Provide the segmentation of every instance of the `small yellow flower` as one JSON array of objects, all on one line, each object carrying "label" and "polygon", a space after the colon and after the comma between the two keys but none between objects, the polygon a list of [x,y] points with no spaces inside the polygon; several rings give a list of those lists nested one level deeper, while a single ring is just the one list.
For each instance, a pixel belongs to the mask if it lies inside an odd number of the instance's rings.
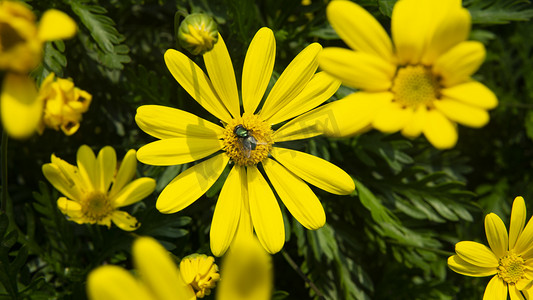
[{"label": "small yellow flower", "polygon": [[327,8],[328,20],[337,33],[352,50],[334,47],[326,48],[319,57],[320,66],[324,71],[359,91],[331,104],[317,113],[331,112],[337,127],[325,128],[326,134],[335,136],[353,135],[372,128],[388,133],[400,131],[405,137],[414,138],[423,133],[432,145],[441,149],[452,148],[458,139],[456,124],[479,128],[488,123],[489,117],[487,110],[497,106],[497,98],[487,87],[471,78],[485,58],[484,45],[476,41],[466,41],[470,31],[471,21],[469,11],[461,7],[461,1],[455,0],[430,1],[422,0],[403,0],[396,3],[393,10],[391,24],[392,40],[374,17],[356,3],[339,0],[330,2]]},{"label": "small yellow flower", "polygon": [[229,250],[223,260],[222,267],[221,280],[217,289],[216,300],[268,300],[272,299],[273,280],[273,269],[272,258],[261,246],[254,237],[253,239],[242,239],[237,241]]},{"label": "small yellow flower", "polygon": [[521,293],[525,293],[527,300],[530,296],[528,290],[533,284],[533,218],[526,224],[526,209],[524,199],[516,196],[512,207],[509,234],[502,220],[494,213],[488,214],[485,218],[485,229],[490,249],[482,244],[471,241],[461,241],[455,245],[456,254],[448,258],[448,266],[457,273],[469,276],[478,277],[495,275],[487,285],[483,300],[506,300],[508,292],[512,300],[523,299]]},{"label": "small yellow flower", "polygon": [[[318,64],[316,59],[322,48],[318,43],[314,43],[305,48],[289,65],[271,89],[260,111],[256,113],[269,83],[275,61],[275,41],[273,32],[267,28],[262,28],[255,35],[247,52],[242,73],[242,93],[238,92],[233,65],[222,36],[212,50],[204,54],[204,60],[209,77],[190,58],[175,50],[166,50],[165,61],[172,75],[190,95],[208,111],[221,120],[222,126],[213,123],[181,110],[155,105],[146,105],[138,108],[135,119],[141,129],[159,140],[141,147],[136,156],[145,164],[165,166],[188,163],[210,157],[178,175],[159,195],[156,206],[162,213],[175,213],[192,204],[211,187],[229,164],[230,171],[221,191],[214,213],[210,233],[211,250],[217,256],[222,255],[228,248],[236,235],[245,234],[250,238],[255,230],[260,242],[269,253],[276,253],[284,246],[285,232],[282,214],[274,193],[266,179],[268,177],[274,189],[291,214],[307,229],[317,229],[325,225],[326,217],[320,201],[306,182],[332,193],[344,195],[351,193],[356,186],[350,176],[338,167],[318,157],[279,146],[274,143],[308,138],[320,134],[315,123],[305,121],[305,114],[328,99],[338,89],[340,82],[323,73],[315,74]],[[240,106],[239,95],[242,94],[243,114]],[[271,127],[290,120],[275,130]],[[258,169],[261,164],[264,174]]]},{"label": "small yellow flower", "polygon": [[180,270],[183,280],[193,288],[198,298],[202,298],[206,295],[210,295],[212,289],[215,287],[216,283],[220,278],[218,271],[218,266],[214,263],[214,259],[212,256],[208,256],[201,254],[192,254],[182,259],[180,263]]},{"label": "small yellow flower", "polygon": [[211,50],[218,41],[218,30],[216,22],[212,18],[205,14],[195,13],[187,16],[182,22],[178,30],[178,39],[181,46],[194,55],[202,55],[206,52]]},{"label": "small yellow flower", "polygon": [[133,245],[133,256],[134,264],[138,271],[139,278],[134,277],[131,273],[120,267],[111,265],[107,265],[99,267],[90,273],[87,280],[87,293],[90,300],[129,300],[133,299],[144,300],[196,300],[194,289],[183,280],[179,270],[166,250],[155,240],[149,237],[141,237],[136,239]]},{"label": "small yellow flower", "polygon": [[0,1],[0,69],[8,72],[5,76],[0,97],[0,112],[3,125],[9,136],[20,139],[27,138],[36,131],[42,117],[43,104],[37,97],[37,90],[34,82],[28,75],[42,60],[44,42],[72,37],[77,32],[77,27],[74,21],[64,13],[54,9],[46,10],[37,26],[35,15],[24,5],[18,2],[10,1]]},{"label": "small yellow flower", "polygon": [[57,130],[61,129],[66,135],[72,135],[78,130],[83,113],[87,111],[92,99],[92,95],[74,86],[74,84],[71,79],[55,78],[55,74],[51,73],[46,78],[41,85],[39,92],[39,101],[44,102],[44,114],[37,132],[41,134],[44,130],[45,126]]},{"label": "small yellow flower", "polygon": [[153,192],[156,184],[154,179],[146,177],[139,178],[133,181],[136,171],[136,151],[132,149],[127,152],[118,170],[115,150],[109,146],[102,148],[96,157],[91,149],[84,144],[77,151],[77,166],[73,166],[52,154],[50,163],[44,164],[42,168],[43,173],[49,182],[66,197],[59,197],[57,201],[59,209],[73,221],[80,224],[87,223],[111,226],[111,221],[122,230],[131,231],[137,229],[140,225],[134,217],[123,211],[118,210],[118,208],[138,202]]}]

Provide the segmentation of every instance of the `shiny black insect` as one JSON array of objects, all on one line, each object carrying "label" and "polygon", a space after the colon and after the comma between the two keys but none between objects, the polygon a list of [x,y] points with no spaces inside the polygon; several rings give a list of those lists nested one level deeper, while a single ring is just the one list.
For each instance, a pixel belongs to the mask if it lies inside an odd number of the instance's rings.
[{"label": "shiny black insect", "polygon": [[234,134],[238,137],[238,141],[241,148],[246,157],[250,157],[251,153],[251,151],[256,149],[258,142],[250,133],[246,128],[239,124],[234,129]]}]

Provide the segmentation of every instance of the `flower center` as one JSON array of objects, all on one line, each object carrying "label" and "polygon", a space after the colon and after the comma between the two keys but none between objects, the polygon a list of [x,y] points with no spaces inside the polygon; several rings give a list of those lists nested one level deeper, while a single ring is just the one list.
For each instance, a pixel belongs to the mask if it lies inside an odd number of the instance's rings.
[{"label": "flower center", "polygon": [[0,51],[4,51],[2,52],[8,51],[15,46],[20,43],[24,42],[24,40],[13,27],[8,24],[4,23],[0,25]]},{"label": "flower center", "polygon": [[97,222],[103,219],[112,213],[113,209],[111,205],[109,200],[106,195],[100,192],[92,192],[87,195],[81,199],[80,203],[82,207],[81,209],[84,216],[88,218],[90,222]]},{"label": "flower center", "polygon": [[272,148],[273,140],[271,127],[256,115],[248,113],[244,113],[242,117],[235,118],[228,123],[225,128],[223,140],[223,149],[234,163],[241,166],[250,166],[255,165],[267,158]]},{"label": "flower center", "polygon": [[440,94],[440,90],[439,79],[434,76],[430,70],[430,68],[422,65],[409,65],[399,68],[393,82],[391,90],[395,96],[394,100],[405,106],[412,107],[416,107],[419,105],[423,105],[432,106],[433,101],[439,98]]},{"label": "flower center", "polygon": [[523,258],[515,254],[511,251],[509,251],[506,256],[502,257],[499,262],[499,266],[497,268],[498,274],[503,280],[509,284],[513,284],[520,280],[524,275],[525,266],[525,262]]}]

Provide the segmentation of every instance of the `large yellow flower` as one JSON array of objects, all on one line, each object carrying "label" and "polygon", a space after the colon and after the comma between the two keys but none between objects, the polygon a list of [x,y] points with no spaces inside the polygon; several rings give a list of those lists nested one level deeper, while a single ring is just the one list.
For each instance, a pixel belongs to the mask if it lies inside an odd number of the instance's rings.
[{"label": "large yellow flower", "polygon": [[140,225],[134,217],[123,211],[117,209],[132,204],[141,200],[153,192],[156,184],[154,179],[145,177],[132,180],[135,175],[137,166],[136,151],[132,149],[127,152],[118,170],[115,150],[109,146],[102,148],[96,158],[92,149],[83,144],[77,151],[77,166],[72,165],[52,154],[50,163],[44,164],[42,168],[43,173],[49,182],[66,197],[59,197],[57,201],[59,209],[73,221],[80,224],[87,223],[111,226],[111,221],[123,230],[130,231],[137,229]]},{"label": "large yellow flower", "polygon": [[496,107],[497,100],[494,94],[482,84],[471,79],[471,75],[478,69],[485,57],[485,47],[478,41],[467,41],[471,23],[469,12],[461,6],[461,0],[428,1],[424,0],[402,0],[397,2],[393,10],[391,23],[392,41],[378,22],[360,6],[352,2],[339,0],[330,2],[327,8],[328,20],[341,38],[353,50],[333,47],[324,49],[319,58],[320,67],[329,74],[341,80],[344,84],[360,90],[322,109],[319,114],[331,109],[338,127],[325,129],[326,133],[334,136],[351,135],[372,128],[388,133],[400,131],[405,137],[414,138],[423,133],[434,146],[441,149],[454,147],[457,140],[456,123],[477,128],[485,125],[490,119],[487,110]]},{"label": "large yellow flower", "polygon": [[524,293],[529,300],[529,289],[533,283],[533,217],[524,228],[526,217],[526,209],[524,199],[520,197],[516,197],[513,203],[510,222],[509,235],[502,220],[494,213],[488,214],[485,219],[485,229],[490,249],[482,244],[471,241],[462,241],[456,244],[455,249],[457,254],[448,258],[448,266],[455,272],[469,276],[479,277],[495,275],[487,285],[483,300],[506,300],[508,291],[512,300],[524,299],[520,293]]},{"label": "large yellow flower", "polygon": [[320,202],[305,181],[329,192],[337,194],[350,194],[354,189],[354,183],[348,174],[327,161],[302,152],[279,147],[275,143],[306,138],[319,134],[314,123],[306,123],[298,117],[285,124],[274,132],[271,127],[312,109],[326,100],[336,91],[340,83],[324,73],[314,74],[318,65],[317,56],[323,48],[316,42],[305,48],[284,71],[272,88],[260,111],[255,113],[262,100],[273,70],[275,51],[274,35],[270,29],[262,28],[256,33],[247,52],[242,73],[242,101],[245,112],[241,114],[238,91],[233,66],[226,46],[221,36],[212,50],[203,55],[209,77],[192,61],[183,54],[174,50],[167,50],[164,57],[168,68],[174,77],[189,94],[208,111],[221,120],[223,127],[178,109],[152,105],[138,107],[136,122],[142,130],[161,140],[150,143],[139,149],[137,157],[143,163],[162,166],[182,164],[210,157],[179,174],[160,194],[156,206],[162,213],[173,213],[181,210],[195,201],[213,185],[231,160],[231,169],[222,189],[215,209],[210,234],[212,252],[219,257],[225,252],[236,235],[242,232],[250,237],[254,229],[261,243],[269,253],[277,253],[285,242],[285,231],[281,211],[275,196],[267,181],[266,176],[289,211],[305,228],[316,229],[325,224],[325,214]]},{"label": "large yellow flower", "polygon": [[77,27],[74,21],[68,16],[62,12],[54,9],[46,10],[37,26],[35,15],[22,3],[10,1],[0,1],[0,70],[8,72],[5,76],[0,97],[0,112],[3,125],[8,134],[15,138],[25,138],[34,133],[42,117],[43,105],[39,99],[35,83],[27,74],[42,61],[43,46],[46,41],[58,40],[72,37],[76,33]]},{"label": "large yellow flower", "polygon": [[138,271],[139,279],[135,278],[131,273],[121,267],[110,265],[102,266],[94,270],[89,274],[87,282],[87,290],[88,298],[92,300],[129,300],[133,299],[146,300],[169,300],[173,299],[184,300],[195,300],[196,296],[195,292],[191,286],[184,281],[181,274],[169,254],[157,241],[152,238],[146,237],[141,237],[135,240],[132,251],[133,255],[134,263]]}]

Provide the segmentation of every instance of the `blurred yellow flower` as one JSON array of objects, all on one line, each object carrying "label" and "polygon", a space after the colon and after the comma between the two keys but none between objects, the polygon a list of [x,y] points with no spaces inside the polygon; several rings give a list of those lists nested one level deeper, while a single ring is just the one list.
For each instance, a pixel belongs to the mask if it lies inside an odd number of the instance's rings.
[{"label": "blurred yellow flower", "polygon": [[[340,82],[323,73],[314,74],[318,66],[317,57],[323,47],[314,43],[305,48],[291,63],[281,75],[270,91],[259,113],[254,114],[262,100],[271,77],[275,58],[275,41],[273,32],[267,28],[261,28],[255,35],[247,52],[242,73],[242,102],[245,110],[242,115],[234,69],[226,46],[221,36],[212,50],[203,55],[209,77],[194,62],[178,51],[166,50],[165,61],[170,71],[183,88],[205,109],[221,120],[223,127],[181,110],[155,105],[140,106],[137,111],[136,121],[141,129],[159,139],[138,149],[137,158],[143,163],[163,166],[183,164],[209,157],[180,174],[166,186],[159,196],[156,205],[157,209],[164,213],[178,212],[193,203],[211,187],[231,161],[229,174],[223,186],[215,209],[210,232],[211,251],[218,257],[226,251],[236,235],[242,233],[251,239],[254,229],[263,247],[270,253],[276,253],[282,248],[285,241],[285,232],[283,218],[276,197],[265,177],[257,168],[260,163],[273,187],[291,214],[307,229],[316,229],[325,225],[325,212],[318,198],[304,180],[328,192],[344,195],[352,192],[355,187],[352,178],[339,168],[323,159],[302,152],[274,146],[274,143],[308,138],[320,134],[314,123],[300,119],[301,115],[325,101],[338,89]],[[270,127],[295,117],[275,131]]]},{"label": "blurred yellow flower", "polygon": [[181,46],[194,55],[202,55],[206,52],[211,50],[218,41],[218,27],[215,21],[209,15],[198,13],[188,15],[181,23],[177,35]]},{"label": "blurred yellow flower", "polygon": [[138,271],[139,278],[134,277],[131,273],[120,267],[111,265],[102,266],[97,268],[90,273],[87,280],[87,293],[90,300],[129,300],[133,299],[144,300],[192,300],[196,299],[195,293],[192,287],[183,280],[179,270],[166,250],[155,240],[149,237],[141,237],[136,239],[133,245],[133,256],[134,264]]},{"label": "blurred yellow flower", "polygon": [[272,299],[273,280],[273,266],[271,257],[261,246],[255,238],[251,239],[242,239],[237,241],[229,250],[222,263],[222,271],[221,275],[222,279],[217,289],[216,300],[268,300]]},{"label": "blurred yellow flower", "polygon": [[11,137],[18,138],[26,138],[33,134],[38,126],[42,116],[43,103],[37,98],[37,90],[34,82],[27,74],[41,63],[44,42],[72,37],[76,33],[77,27],[74,21],[64,13],[54,9],[46,10],[37,26],[35,16],[23,3],[11,1],[0,1],[0,69],[7,72],[2,87],[0,98],[0,112],[4,128]]},{"label": "blurred yellow flower", "polygon": [[45,126],[57,130],[61,129],[66,135],[72,135],[78,130],[83,113],[87,111],[92,99],[92,95],[74,86],[74,84],[71,79],[55,78],[55,74],[51,73],[46,78],[41,85],[38,96],[44,107],[44,114],[38,129],[40,135],[44,130]]},{"label": "blurred yellow flower", "polygon": [[458,137],[456,123],[477,128],[484,126],[489,120],[488,110],[497,106],[497,98],[487,87],[470,78],[485,59],[485,49],[482,43],[475,41],[466,41],[470,31],[471,19],[468,10],[461,7],[461,1],[455,0],[432,1],[420,0],[403,0],[396,3],[393,10],[391,23],[392,40],[374,17],[360,6],[350,1],[331,1],[327,8],[327,17],[332,26],[341,38],[352,50],[334,47],[326,48],[319,56],[320,67],[329,74],[341,80],[344,84],[360,90],[322,109],[317,113],[331,112],[336,122],[337,128],[324,128],[327,134],[333,136],[353,135],[372,128],[388,133],[400,131],[405,137],[414,138],[423,133],[432,145],[441,149],[451,148],[455,145]]},{"label": "blurred yellow flower", "polygon": [[215,287],[216,283],[220,278],[218,271],[218,267],[214,262],[214,258],[211,256],[207,256],[203,254],[192,254],[182,259],[179,267],[183,280],[193,288],[198,298],[202,298],[206,295],[210,295],[213,288]]},{"label": "blurred yellow flower", "polygon": [[156,184],[154,179],[146,177],[139,178],[132,181],[135,175],[137,162],[135,155],[136,151],[132,149],[127,152],[117,172],[117,160],[115,150],[109,146],[102,148],[96,158],[92,149],[83,144],[77,151],[77,166],[72,165],[52,154],[50,163],[44,164],[42,168],[43,174],[52,185],[65,196],[57,200],[58,208],[73,221],[80,224],[87,223],[111,226],[111,221],[122,230],[129,231],[137,229],[140,225],[134,217],[123,211],[118,210],[118,208],[138,202],[153,192]]},{"label": "blurred yellow flower", "polygon": [[448,258],[448,266],[454,271],[460,274],[476,277],[490,276],[495,275],[487,285],[483,300],[506,300],[508,292],[512,300],[524,299],[520,293],[526,294],[526,300],[530,297],[528,289],[533,285],[533,217],[525,227],[526,217],[526,207],[523,197],[516,197],[512,207],[509,234],[502,220],[494,213],[488,214],[485,218],[485,229],[490,249],[482,244],[471,241],[461,241],[455,245],[456,254]]}]

